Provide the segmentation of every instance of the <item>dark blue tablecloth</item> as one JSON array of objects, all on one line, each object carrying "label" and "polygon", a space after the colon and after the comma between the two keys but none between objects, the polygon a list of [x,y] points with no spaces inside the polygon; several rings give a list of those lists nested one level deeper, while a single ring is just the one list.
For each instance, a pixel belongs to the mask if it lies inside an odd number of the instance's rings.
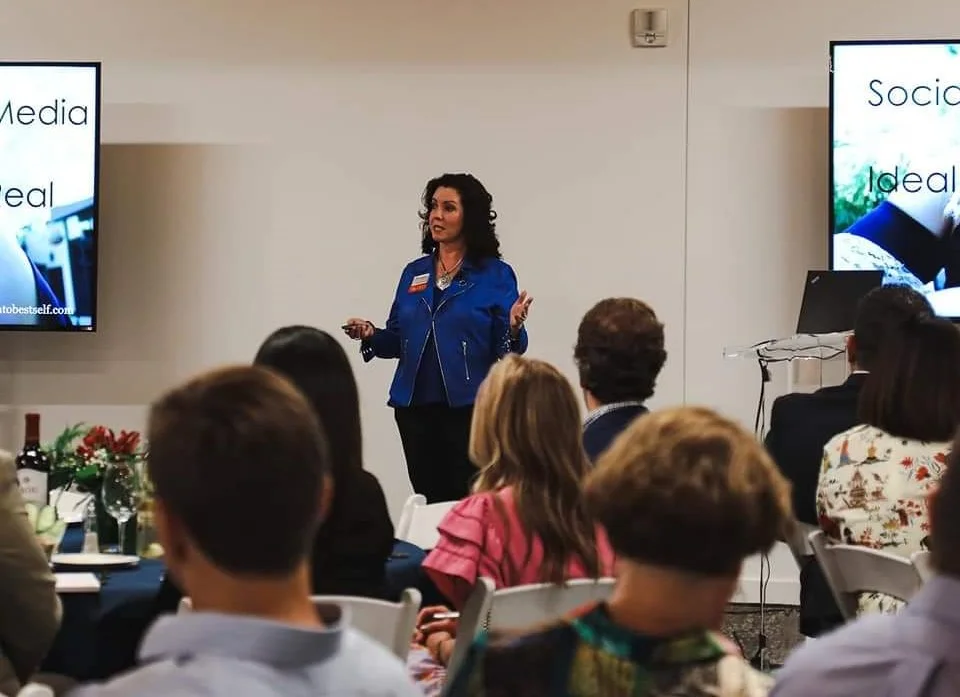
[{"label": "dark blue tablecloth", "polygon": [[[105,679],[134,665],[135,652],[144,631],[155,618],[154,602],[165,573],[162,560],[142,560],[136,568],[114,570],[102,575],[100,594],[62,594],[63,612],[62,625],[54,644],[42,666],[41,671],[62,674],[82,681]],[[390,597],[398,597],[404,588],[415,587],[421,591],[424,606],[446,603],[423,573],[421,564],[426,555],[425,551],[407,542],[397,541],[391,557],[387,562],[386,579]],[[82,546],[82,531],[79,526],[69,526],[60,547],[63,552],[79,552]]]},{"label": "dark blue tablecloth", "polygon": [[[115,569],[100,574],[102,587],[99,593],[77,593],[61,594],[63,617],[60,630],[50,651],[42,666],[42,670],[69,676],[81,680],[103,678],[102,656],[110,654],[109,645],[118,638],[111,632],[101,632],[104,617],[122,611],[130,605],[143,606],[153,602],[165,572],[165,568],[161,560],[141,559],[139,566],[129,569]],[[71,525],[67,529],[60,547],[63,552],[79,552],[82,547],[82,528]]]}]

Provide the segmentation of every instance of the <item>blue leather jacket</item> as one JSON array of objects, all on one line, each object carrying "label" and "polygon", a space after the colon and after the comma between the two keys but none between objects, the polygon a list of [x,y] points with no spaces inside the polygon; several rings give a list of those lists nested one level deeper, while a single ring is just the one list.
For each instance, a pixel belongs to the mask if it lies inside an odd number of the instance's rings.
[{"label": "blue leather jacket", "polygon": [[522,327],[517,339],[511,339],[509,328],[509,311],[519,296],[516,276],[510,265],[499,259],[490,259],[479,262],[464,261],[459,276],[436,308],[432,307],[434,272],[433,256],[425,255],[409,263],[403,270],[385,327],[376,329],[374,335],[360,344],[364,361],[370,361],[375,357],[400,359],[390,388],[389,403],[394,406],[410,406],[417,375],[429,335],[433,332],[444,384],[450,407],[473,405],[477,390],[492,365],[509,352],[523,354],[529,345],[526,329]]}]

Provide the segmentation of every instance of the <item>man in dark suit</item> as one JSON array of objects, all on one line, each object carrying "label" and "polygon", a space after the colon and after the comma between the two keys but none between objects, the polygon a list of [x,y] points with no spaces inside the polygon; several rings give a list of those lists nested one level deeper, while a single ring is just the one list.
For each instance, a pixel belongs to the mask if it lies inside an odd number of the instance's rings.
[{"label": "man in dark suit", "polygon": [[665,362],[664,329],[653,310],[640,300],[629,298],[609,298],[601,301],[587,312],[580,323],[574,357],[579,373],[579,379],[589,413],[584,425],[583,444],[588,456],[594,463],[619,434],[637,417],[648,412],[645,403],[653,394],[657,378]]},{"label": "man in dark suit", "polygon": [[[868,293],[859,303],[853,334],[847,340],[847,355],[852,373],[842,385],[824,387],[810,394],[795,393],[782,396],[774,401],[771,412],[770,428],[765,440],[766,446],[784,475],[792,484],[794,514],[799,522],[817,526],[816,495],[824,446],[834,436],[858,424],[858,401],[861,388],[885,339],[908,319],[933,313],[925,296],[907,286],[890,285],[877,288]],[[801,591],[800,632],[807,636],[814,637],[842,623],[842,618],[816,562],[809,557],[802,560],[800,572]]]}]

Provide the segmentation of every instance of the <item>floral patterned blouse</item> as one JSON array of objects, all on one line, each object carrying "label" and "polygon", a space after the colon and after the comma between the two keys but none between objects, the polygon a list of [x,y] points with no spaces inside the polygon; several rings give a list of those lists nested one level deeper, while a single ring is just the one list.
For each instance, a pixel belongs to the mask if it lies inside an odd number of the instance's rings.
[{"label": "floral patterned blouse", "polygon": [[[951,446],[950,442],[926,442],[896,437],[876,427],[859,425],[837,435],[825,445],[817,492],[817,507],[820,526],[831,539],[848,544],[866,546],[908,558],[915,552],[925,549],[930,527],[926,498],[940,480]],[[904,603],[894,598],[876,593],[863,593],[859,600],[859,613],[879,612],[889,614],[897,613]]]}]

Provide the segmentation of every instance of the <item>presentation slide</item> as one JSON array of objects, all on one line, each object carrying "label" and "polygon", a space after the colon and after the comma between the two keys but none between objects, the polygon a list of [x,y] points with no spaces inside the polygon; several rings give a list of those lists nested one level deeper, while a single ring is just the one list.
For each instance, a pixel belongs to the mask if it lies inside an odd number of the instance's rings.
[{"label": "presentation slide", "polygon": [[90,331],[96,328],[97,254],[97,169],[99,141],[99,103],[100,67],[96,64],[73,65],[0,63],[0,329],[28,329],[65,331]]},{"label": "presentation slide", "polygon": [[908,284],[927,294],[937,314],[960,319],[960,200],[957,193],[960,174],[960,43],[898,41],[894,42],[837,42],[831,45],[832,223],[830,247],[832,266],[836,270],[877,269],[884,271],[884,283]]}]

